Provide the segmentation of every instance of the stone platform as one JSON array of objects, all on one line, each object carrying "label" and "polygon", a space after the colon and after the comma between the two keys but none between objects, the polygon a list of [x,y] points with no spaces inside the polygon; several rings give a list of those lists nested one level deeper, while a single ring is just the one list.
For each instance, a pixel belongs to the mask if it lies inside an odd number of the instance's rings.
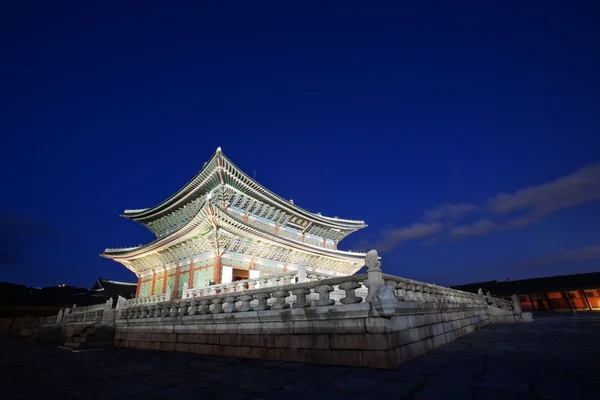
[{"label": "stone platform", "polygon": [[202,356],[192,354],[116,348],[87,353],[64,352],[48,345],[28,342],[19,338],[3,338],[0,342],[0,399],[174,399],[334,399],[490,399],[600,399],[600,315],[591,313],[578,316],[567,314],[541,315],[535,322],[527,324],[502,324],[490,325],[431,351],[427,354],[394,370],[372,370],[368,369]]}]

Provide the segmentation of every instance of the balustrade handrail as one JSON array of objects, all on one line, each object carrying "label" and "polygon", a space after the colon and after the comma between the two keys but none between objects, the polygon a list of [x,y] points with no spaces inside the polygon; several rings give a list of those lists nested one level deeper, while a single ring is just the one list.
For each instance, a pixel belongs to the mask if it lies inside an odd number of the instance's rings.
[{"label": "balustrade handrail", "polygon": [[[288,278],[289,279],[299,278],[298,274],[300,270],[293,270],[277,274],[269,275],[227,283],[198,288],[192,288],[184,289],[182,295],[182,299],[185,299],[193,297],[203,297],[214,294],[218,291],[220,293],[228,293],[242,291],[246,292],[255,289],[250,287],[260,283],[261,281],[266,282],[279,280]],[[318,280],[319,278],[326,279],[333,277],[333,275],[306,268],[305,269],[309,281],[312,277]]]},{"label": "balustrade handrail", "polygon": [[[265,287],[237,292],[229,292],[175,300],[164,302],[123,308],[119,314],[119,319],[129,319],[183,316],[187,315],[228,313],[250,311],[279,310],[293,308],[315,307],[352,304],[369,302],[373,305],[373,298],[367,299],[360,297],[356,291],[369,285],[368,274],[360,274],[277,286]],[[385,291],[393,288],[397,302],[412,302],[462,304],[481,306],[486,304],[486,297],[478,295],[389,275],[385,275]],[[345,292],[345,297],[333,299],[329,295],[337,289]],[[369,297],[380,292],[369,290]]]},{"label": "balustrade handrail", "polygon": [[126,306],[132,306],[144,304],[161,302],[170,300],[167,298],[169,297],[167,293],[160,293],[162,294],[151,295],[153,296],[140,297],[129,299],[126,300]]},{"label": "balustrade handrail", "polygon": [[79,307],[75,305],[71,310],[71,314],[86,312],[93,311],[102,310],[106,307],[106,303],[102,303],[98,304],[92,305],[87,306]]}]

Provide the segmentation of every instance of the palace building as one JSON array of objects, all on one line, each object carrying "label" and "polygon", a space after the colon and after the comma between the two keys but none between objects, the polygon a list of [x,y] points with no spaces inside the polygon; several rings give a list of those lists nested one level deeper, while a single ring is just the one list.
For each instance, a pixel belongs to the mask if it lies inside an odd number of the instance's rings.
[{"label": "palace building", "polygon": [[106,249],[101,256],[118,261],[138,276],[137,297],[158,295],[170,290],[170,298],[180,298],[185,288],[198,288],[282,273],[297,269],[300,264],[316,272],[340,276],[355,274],[364,264],[365,254],[338,250],[338,243],[348,235],[367,226],[363,221],[328,217],[302,209],[291,200],[286,200],[265,188],[234,165],[219,148],[193,179],[177,192],[156,206],[149,208],[123,211],[123,217],[143,224],[156,235],[156,239],[147,244],[134,247]]}]

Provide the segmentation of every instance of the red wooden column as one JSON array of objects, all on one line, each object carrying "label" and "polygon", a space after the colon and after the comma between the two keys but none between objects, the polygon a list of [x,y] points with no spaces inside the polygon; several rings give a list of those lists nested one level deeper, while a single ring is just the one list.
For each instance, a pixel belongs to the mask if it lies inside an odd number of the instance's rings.
[{"label": "red wooden column", "polygon": [[165,267],[163,270],[163,281],[161,293],[165,293],[166,291],[166,285],[168,273]]},{"label": "red wooden column", "polygon": [[154,295],[154,291],[156,282],[156,274],[154,270],[153,272],[152,281],[150,294],[151,296]]},{"label": "red wooden column", "polygon": [[216,256],[215,259],[213,266],[214,267],[213,276],[213,280],[215,284],[220,284],[221,282],[222,276],[222,270],[221,272],[222,265],[221,260],[221,256]]},{"label": "red wooden column", "polygon": [[141,285],[141,281],[142,281],[140,276],[138,276],[138,282],[136,290],[136,294],[135,297],[138,298],[139,296],[140,289]]},{"label": "red wooden column", "polygon": [[587,297],[584,289],[578,289],[580,293],[581,294],[585,304],[586,304],[588,310],[593,310],[593,308],[592,308],[588,298]]},{"label": "red wooden column", "polygon": [[190,262],[190,272],[189,270],[190,276],[188,282],[188,288],[193,288],[194,286],[194,263],[192,262]]},{"label": "red wooden column", "polygon": [[173,299],[177,298],[178,294],[178,290],[180,274],[180,268],[177,266],[175,269],[175,274],[176,272],[175,279],[173,293],[172,299],[173,297]]}]

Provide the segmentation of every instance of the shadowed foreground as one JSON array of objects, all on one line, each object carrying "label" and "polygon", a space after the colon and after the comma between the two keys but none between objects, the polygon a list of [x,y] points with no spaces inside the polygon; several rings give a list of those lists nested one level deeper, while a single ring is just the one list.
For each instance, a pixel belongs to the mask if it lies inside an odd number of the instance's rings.
[{"label": "shadowed foreground", "polygon": [[385,371],[279,362],[272,362],[196,356],[192,354],[134,350],[115,348],[97,352],[71,353],[42,344],[27,342],[17,338],[0,339],[0,399],[173,399],[304,399],[411,399],[587,399],[600,398],[600,315],[590,314],[577,317],[566,315],[547,315],[533,323],[491,325],[432,351],[395,371]]}]

